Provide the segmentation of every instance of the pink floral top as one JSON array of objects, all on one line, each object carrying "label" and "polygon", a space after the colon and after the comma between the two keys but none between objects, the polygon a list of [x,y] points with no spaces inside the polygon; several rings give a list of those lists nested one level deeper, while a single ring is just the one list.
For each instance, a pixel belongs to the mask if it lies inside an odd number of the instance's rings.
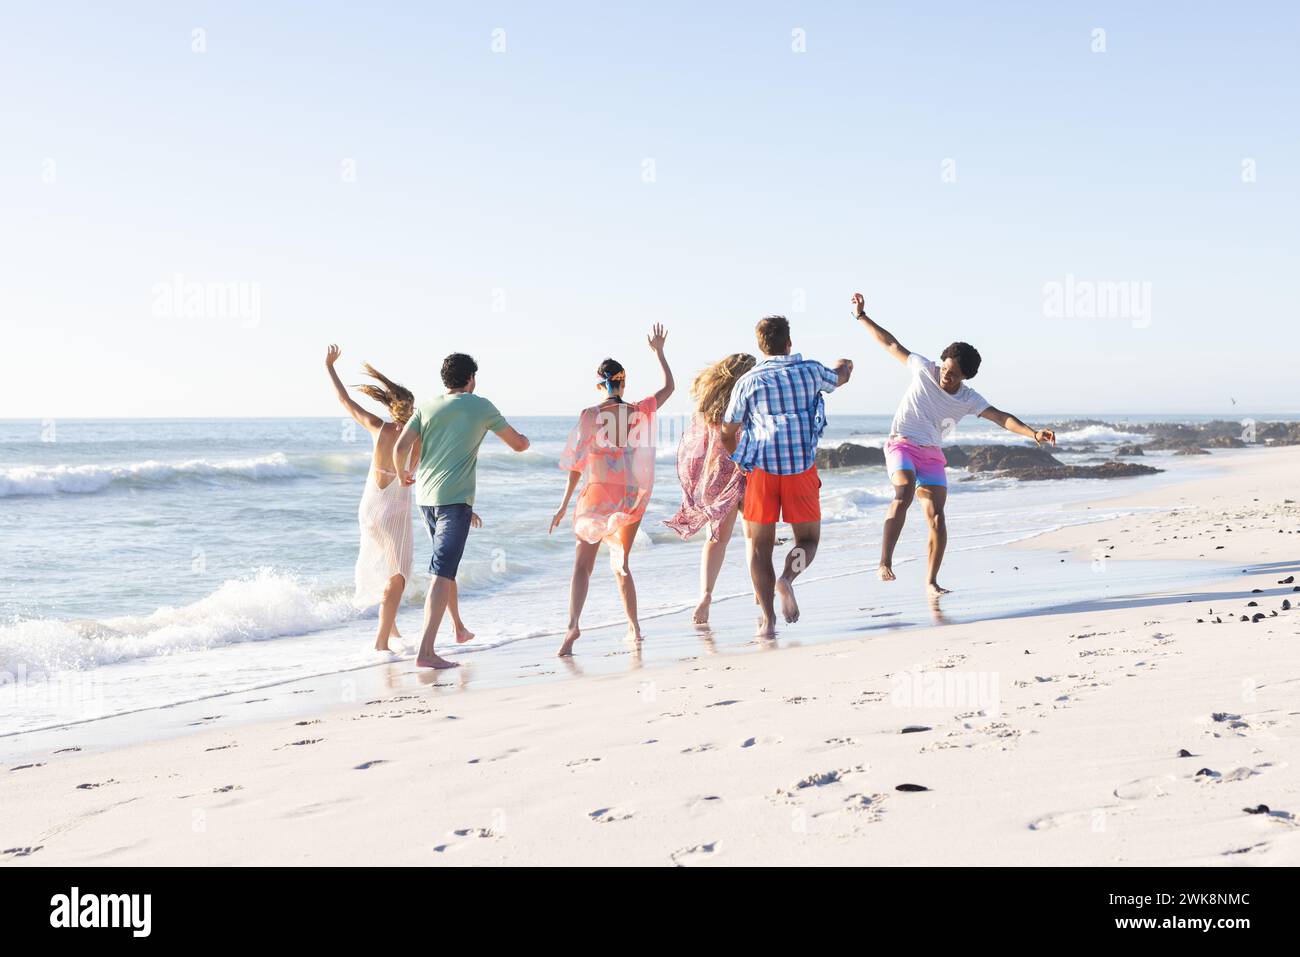
[{"label": "pink floral top", "polygon": [[584,410],[570,435],[559,465],[563,469],[582,473],[582,488],[578,495],[574,523],[576,537],[591,544],[608,538],[622,528],[640,521],[649,503],[654,481],[657,401],[653,395],[635,404],[601,405]]},{"label": "pink floral top", "polygon": [[745,475],[722,445],[720,427],[708,424],[696,414],[680,442],[678,449],[678,473],[683,492],[683,503],[677,514],[665,523],[686,540],[708,524],[710,541],[717,541],[718,527],[743,498],[746,485]]}]

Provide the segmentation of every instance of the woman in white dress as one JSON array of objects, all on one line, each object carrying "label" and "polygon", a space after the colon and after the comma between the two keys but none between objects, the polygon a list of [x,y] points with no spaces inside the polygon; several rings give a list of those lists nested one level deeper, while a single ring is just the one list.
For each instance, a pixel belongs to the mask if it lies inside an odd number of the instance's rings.
[{"label": "woman in white dress", "polygon": [[[380,604],[375,650],[389,652],[389,637],[401,637],[395,621],[412,563],[413,535],[411,511],[411,491],[390,468],[395,442],[414,410],[414,396],[408,389],[388,379],[368,364],[363,365],[364,372],[381,384],[356,386],[357,390],[385,406],[393,418],[390,422],[366,410],[350,397],[333,366],[342,352],[336,344],[328,347],[325,364],[338,398],[353,419],[370,433],[374,442],[372,461],[359,507],[360,548],[356,564],[354,603],[365,608]],[[456,591],[451,592],[449,610],[458,641],[467,641],[473,637],[460,619]],[[409,461],[418,461],[420,451],[418,438]],[[475,514],[471,520],[475,527],[481,524]]]}]

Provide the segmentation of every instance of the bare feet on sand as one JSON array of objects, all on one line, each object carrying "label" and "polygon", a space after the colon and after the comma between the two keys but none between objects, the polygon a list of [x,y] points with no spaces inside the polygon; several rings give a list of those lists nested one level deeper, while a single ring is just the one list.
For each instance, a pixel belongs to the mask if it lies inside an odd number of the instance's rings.
[{"label": "bare feet on sand", "polygon": [[927,593],[932,597],[950,593],[950,590],[942,587],[935,581],[931,581],[927,583]]},{"label": "bare feet on sand", "polygon": [[693,620],[695,625],[701,625],[708,624],[711,602],[711,595],[706,595],[701,598],[695,610]]},{"label": "bare feet on sand", "polygon": [[767,619],[764,615],[759,617],[756,632],[756,637],[767,639],[775,638],[776,634],[775,621]]},{"label": "bare feet on sand", "polygon": [[878,577],[880,581],[892,581],[896,580],[896,577],[889,565],[881,564],[878,570]]},{"label": "bare feet on sand", "polygon": [[463,644],[472,640],[476,635],[463,626],[456,628],[455,639],[458,644]]},{"label": "bare feet on sand", "polygon": [[438,669],[449,669],[459,667],[459,663],[450,661],[434,654],[427,658],[423,657],[418,657],[416,662],[418,667]]},{"label": "bare feet on sand", "polygon": [[775,588],[781,603],[783,617],[787,623],[794,623],[798,621],[800,616],[800,611],[791,582],[783,578],[778,578]]},{"label": "bare feet on sand", "polygon": [[626,638],[627,644],[636,645],[643,641],[643,637],[637,626],[629,626]]},{"label": "bare feet on sand", "polygon": [[576,628],[567,630],[564,641],[558,653],[558,657],[566,657],[571,656],[574,643],[577,641],[581,634],[580,630]]}]

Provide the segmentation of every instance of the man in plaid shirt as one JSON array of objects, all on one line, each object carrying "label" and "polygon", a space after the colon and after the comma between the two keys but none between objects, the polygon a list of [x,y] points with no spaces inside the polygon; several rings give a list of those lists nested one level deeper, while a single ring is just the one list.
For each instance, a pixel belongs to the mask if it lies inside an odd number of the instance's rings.
[{"label": "man in plaid shirt", "polygon": [[[766,358],[737,382],[722,424],[722,442],[748,476],[743,511],[750,547],[751,578],[762,613],[758,633],[762,638],[775,636],[774,595],[780,594],[783,616],[789,624],[798,621],[799,612],[792,581],[813,562],[820,538],[820,483],[815,464],[816,446],[825,426],[823,394],[849,381],[853,365],[849,359],[840,359],[834,369],[792,353],[788,319],[781,316],[767,316],[757,326],[758,343]],[[777,578],[772,561],[778,519],[791,523],[794,543]]]}]

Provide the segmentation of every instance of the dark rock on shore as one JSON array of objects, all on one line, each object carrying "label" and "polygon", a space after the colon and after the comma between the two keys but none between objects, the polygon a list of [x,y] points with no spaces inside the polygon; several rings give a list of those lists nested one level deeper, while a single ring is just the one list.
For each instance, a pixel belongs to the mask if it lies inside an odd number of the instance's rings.
[{"label": "dark rock on shore", "polygon": [[1134,444],[1129,444],[1118,447],[1114,454],[1117,456],[1136,457],[1135,456],[1144,456],[1143,446]]},{"label": "dark rock on shore", "polygon": [[816,455],[816,466],[820,469],[829,469],[870,466],[883,466],[885,461],[882,449],[850,443],[843,443],[834,448],[818,448]]},{"label": "dark rock on shore", "polygon": [[959,446],[943,447],[943,450],[948,466],[958,468],[967,466],[969,459],[969,453],[967,449]]},{"label": "dark rock on shore", "polygon": [[971,472],[998,471],[1052,467],[1062,468],[1062,464],[1045,449],[1032,446],[997,446],[988,445],[971,448],[966,466]]},{"label": "dark rock on shore", "polygon": [[1198,446],[1185,446],[1177,449],[1175,454],[1180,455],[1207,455],[1212,454],[1206,449],[1201,448]]},{"label": "dark rock on shore", "polygon": [[1136,463],[1108,462],[1097,465],[1082,466],[1074,465],[1041,466],[1003,470],[1002,475],[1026,481],[1035,481],[1076,478],[1106,479],[1154,474],[1164,471],[1154,467]]}]

